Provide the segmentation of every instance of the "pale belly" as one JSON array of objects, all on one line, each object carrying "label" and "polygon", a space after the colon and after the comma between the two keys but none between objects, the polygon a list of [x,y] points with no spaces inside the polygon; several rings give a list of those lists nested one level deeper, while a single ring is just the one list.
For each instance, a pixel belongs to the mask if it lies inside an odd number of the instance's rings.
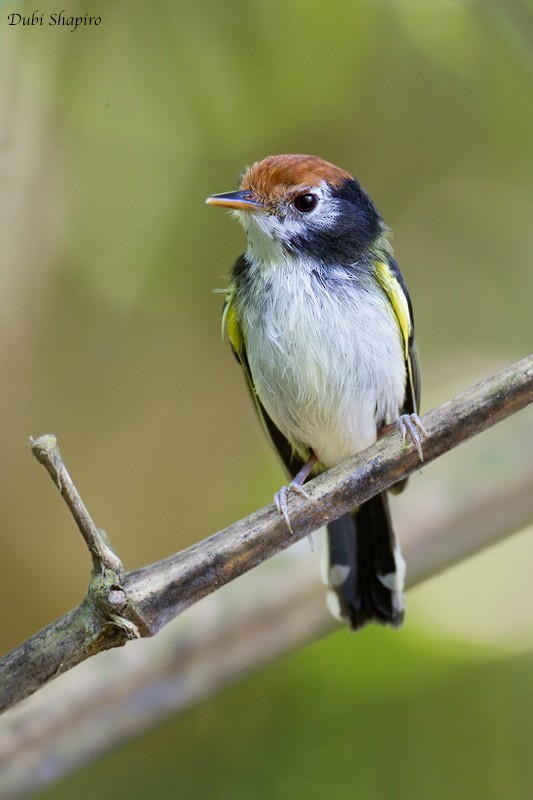
[{"label": "pale belly", "polygon": [[350,284],[337,293],[300,281],[295,287],[283,285],[275,295],[276,287],[270,288],[269,303],[257,308],[248,306],[241,322],[246,341],[248,358],[258,397],[274,422],[303,458],[311,449],[324,466],[333,466],[376,441],[378,426],[397,420],[404,401],[406,376],[404,356],[398,324],[384,297],[366,292]]}]

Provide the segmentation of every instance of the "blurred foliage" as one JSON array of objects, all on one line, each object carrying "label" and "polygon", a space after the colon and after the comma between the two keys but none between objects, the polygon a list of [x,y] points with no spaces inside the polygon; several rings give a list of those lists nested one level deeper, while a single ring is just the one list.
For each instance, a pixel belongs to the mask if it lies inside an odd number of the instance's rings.
[{"label": "blurred foliage", "polygon": [[[198,0],[194,3],[128,0],[66,0],[67,14],[102,15],[98,28],[12,27],[5,22],[8,12],[31,13],[29,2],[3,3],[0,12],[0,163],[4,180],[0,200],[0,360],[4,427],[0,512],[2,559],[3,651],[80,600],[90,564],[52,487],[22,446],[30,434],[57,433],[68,466],[98,524],[104,525],[128,567],[147,563],[191,543],[270,500],[282,474],[262,435],[228,347],[220,342],[220,288],[243,244],[242,233],[226,216],[202,205],[206,195],[233,187],[243,166],[274,152],[314,152],[352,171],[368,189],[395,234],[395,249],[413,298],[422,358],[425,408],[531,350],[533,284],[531,207],[533,119],[530,3],[444,0],[360,0],[327,4],[312,0]],[[527,797],[533,775],[525,746],[531,747],[529,657],[496,659],[430,643],[408,623],[405,632],[368,631],[356,639],[345,634],[330,637],[45,794],[52,797],[151,793],[155,797],[318,797],[329,791],[339,797]],[[450,454],[445,468],[460,477],[465,455]],[[495,575],[487,594],[505,596],[505,587]],[[461,600],[455,597],[453,615],[461,615]],[[476,463],[476,441],[467,450]]]},{"label": "blurred foliage", "polygon": [[531,656],[510,660],[485,652],[446,645],[405,632],[401,636],[374,629],[366,631],[356,640],[342,632],[318,642],[263,673],[248,680],[173,723],[162,728],[39,796],[56,800],[74,797],[84,800],[97,795],[106,799],[118,795],[134,799],[142,797],[239,800],[336,797],[340,800],[386,798],[401,800],[429,797],[444,800],[451,797],[526,800],[530,795],[531,767]]}]

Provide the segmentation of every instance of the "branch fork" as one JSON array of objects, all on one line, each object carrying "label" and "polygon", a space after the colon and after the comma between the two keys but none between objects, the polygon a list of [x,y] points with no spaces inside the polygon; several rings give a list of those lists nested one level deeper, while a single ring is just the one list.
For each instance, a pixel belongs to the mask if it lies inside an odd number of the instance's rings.
[{"label": "branch fork", "polygon": [[[126,640],[148,635],[150,631],[141,615],[134,607],[129,597],[124,583],[125,571],[121,560],[112,550],[105,531],[96,527],[64,464],[55,435],[46,434],[35,439],[30,436],[30,445],[32,453],[47,470],[71,513],[92,557],[93,567],[85,604],[90,617],[94,618],[90,627],[95,632],[88,645],[91,649],[103,634],[113,640],[117,635]],[[121,643],[113,642],[112,647]]]}]

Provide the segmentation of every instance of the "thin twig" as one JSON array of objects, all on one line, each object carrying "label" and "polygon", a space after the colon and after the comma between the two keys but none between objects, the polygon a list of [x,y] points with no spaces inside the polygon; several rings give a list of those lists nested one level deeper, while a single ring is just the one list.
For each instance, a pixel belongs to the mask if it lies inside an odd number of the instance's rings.
[{"label": "thin twig", "polygon": [[93,560],[93,568],[95,572],[100,573],[108,569],[123,575],[123,566],[121,561],[106,543],[103,532],[96,527],[74,484],[63,462],[55,435],[47,434],[34,439],[30,437],[30,444],[32,452],[39,462],[45,466],[61,494],[75,521],[85,541]]},{"label": "thin twig", "polygon": [[[291,496],[291,518],[294,534],[289,533],[272,504],[178,554],[125,576],[119,587],[122,598],[118,616],[112,612],[111,592],[117,587],[108,583],[102,587],[96,604],[92,581],[87,597],[79,607],[42,630],[0,661],[3,679],[0,688],[0,709],[7,708],[30,694],[53,677],[65,671],[96,652],[124,644],[133,635],[150,636],[186,608],[291,544],[404,478],[420,466],[415,448],[402,448],[401,437],[392,433],[360,454],[311,481],[307,487],[313,503]],[[427,435],[424,441],[424,454],[426,463],[533,402],[533,355],[471,389],[423,417]]]}]

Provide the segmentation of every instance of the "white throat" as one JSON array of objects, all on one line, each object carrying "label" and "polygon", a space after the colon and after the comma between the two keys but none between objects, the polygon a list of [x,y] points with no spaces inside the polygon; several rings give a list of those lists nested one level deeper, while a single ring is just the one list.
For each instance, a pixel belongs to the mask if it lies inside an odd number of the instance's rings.
[{"label": "white throat", "polygon": [[245,229],[248,245],[248,254],[253,262],[258,262],[264,267],[276,265],[286,260],[286,254],[279,239],[271,234],[271,224],[265,224],[266,218],[262,215],[252,215],[240,212],[239,220]]}]

